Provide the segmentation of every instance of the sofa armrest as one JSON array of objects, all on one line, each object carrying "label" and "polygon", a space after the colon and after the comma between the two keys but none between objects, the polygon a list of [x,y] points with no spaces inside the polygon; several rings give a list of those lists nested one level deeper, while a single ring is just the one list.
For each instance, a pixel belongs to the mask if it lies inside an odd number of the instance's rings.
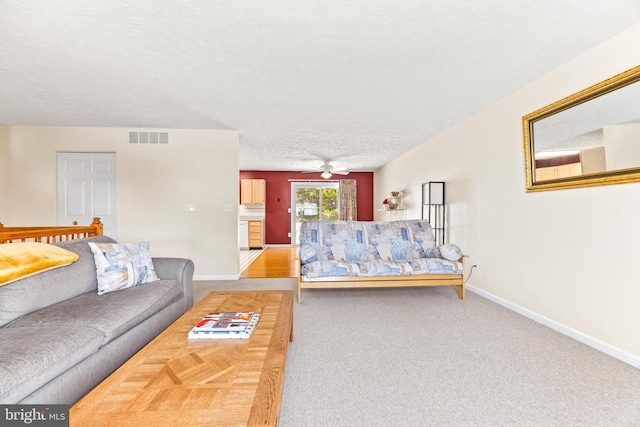
[{"label": "sofa armrest", "polygon": [[186,305],[184,310],[187,310],[193,306],[194,302],[193,277],[194,273],[194,265],[193,260],[181,258],[156,258],[152,258],[155,272],[160,279],[178,280],[182,284]]}]

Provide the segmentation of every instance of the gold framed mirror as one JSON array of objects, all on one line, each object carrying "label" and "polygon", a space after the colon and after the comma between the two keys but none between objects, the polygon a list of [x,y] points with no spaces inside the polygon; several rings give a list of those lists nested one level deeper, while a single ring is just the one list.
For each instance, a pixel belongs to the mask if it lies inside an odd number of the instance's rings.
[{"label": "gold framed mirror", "polygon": [[634,182],[640,182],[640,65],[529,114],[523,117],[526,179],[527,192],[573,188]]}]

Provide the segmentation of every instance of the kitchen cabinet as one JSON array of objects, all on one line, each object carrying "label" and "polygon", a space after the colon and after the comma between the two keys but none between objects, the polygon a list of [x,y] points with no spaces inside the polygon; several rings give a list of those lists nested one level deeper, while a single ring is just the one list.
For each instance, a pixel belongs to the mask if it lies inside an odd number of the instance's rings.
[{"label": "kitchen cabinet", "polygon": [[607,168],[605,152],[605,147],[596,147],[594,148],[580,150],[579,154],[567,155],[563,155],[536,160],[535,177],[536,181],[542,181],[573,177],[588,174],[605,172]]},{"label": "kitchen cabinet", "polygon": [[536,169],[536,181],[540,181],[564,178],[569,177],[582,175],[582,170],[581,163],[573,163],[569,164],[565,164],[556,166],[545,167]]},{"label": "kitchen cabinet", "polygon": [[266,181],[263,179],[241,179],[241,204],[265,205],[266,197]]},{"label": "kitchen cabinet", "polygon": [[249,231],[248,229],[249,248],[263,248],[263,221],[248,221]]}]

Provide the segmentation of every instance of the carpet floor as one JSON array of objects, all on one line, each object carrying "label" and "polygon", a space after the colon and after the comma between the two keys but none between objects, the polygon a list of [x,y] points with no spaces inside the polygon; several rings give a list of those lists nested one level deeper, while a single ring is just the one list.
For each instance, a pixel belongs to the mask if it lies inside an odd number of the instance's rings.
[{"label": "carpet floor", "polygon": [[[350,426],[640,426],[640,370],[613,358],[470,292],[465,301],[459,300],[453,287],[422,288],[304,290],[302,305],[294,304],[294,341],[289,345],[280,425],[284,427]],[[296,279],[244,279],[239,281],[195,282],[196,299],[213,290],[296,289]]]}]

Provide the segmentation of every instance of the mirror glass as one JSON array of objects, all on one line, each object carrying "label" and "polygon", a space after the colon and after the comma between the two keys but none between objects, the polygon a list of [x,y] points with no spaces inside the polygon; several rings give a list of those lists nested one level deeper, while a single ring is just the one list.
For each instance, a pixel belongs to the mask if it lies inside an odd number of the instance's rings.
[{"label": "mirror glass", "polygon": [[523,117],[527,174],[527,191],[547,190],[640,181],[640,66],[630,70]]}]

